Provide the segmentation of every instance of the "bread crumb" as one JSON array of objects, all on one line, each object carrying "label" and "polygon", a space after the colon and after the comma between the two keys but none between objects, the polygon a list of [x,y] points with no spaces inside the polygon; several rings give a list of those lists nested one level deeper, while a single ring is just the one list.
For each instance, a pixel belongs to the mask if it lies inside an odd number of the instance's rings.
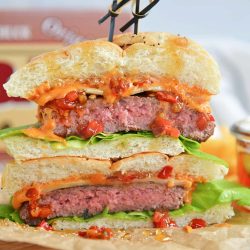
[{"label": "bread crumb", "polygon": [[186,233],[191,233],[193,229],[191,228],[193,227],[186,225],[188,226],[184,226],[183,229]]},{"label": "bread crumb", "polygon": [[156,230],[155,240],[163,242],[171,240],[171,237],[165,232],[161,230]]}]

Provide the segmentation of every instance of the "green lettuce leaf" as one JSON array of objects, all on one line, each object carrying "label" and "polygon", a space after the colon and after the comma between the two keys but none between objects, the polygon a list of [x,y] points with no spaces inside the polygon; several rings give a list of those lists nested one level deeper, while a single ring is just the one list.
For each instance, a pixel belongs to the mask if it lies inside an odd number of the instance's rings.
[{"label": "green lettuce leaf", "polygon": [[11,205],[7,205],[3,204],[5,205],[0,205],[0,218],[6,218],[11,219],[11,218],[10,214],[14,212],[14,210],[12,206]]},{"label": "green lettuce leaf", "polygon": [[[131,131],[128,132],[123,132],[108,134],[110,133],[100,133],[86,140],[77,136],[70,136],[66,138],[66,144],[61,143],[44,139],[45,141],[49,142],[53,149],[58,150],[66,149],[67,148],[71,148],[80,149],[87,145],[91,144],[95,144],[101,141],[113,141],[118,139],[133,138],[138,137],[151,138],[155,138],[151,131],[137,131],[135,132]],[[204,152],[200,151],[200,143],[190,139],[186,138],[181,135],[179,139],[183,146],[186,152],[202,159],[211,160],[218,163],[223,165],[228,166],[227,162],[213,155],[208,154]],[[0,139],[2,139],[10,136],[19,135],[23,135],[23,129],[34,127],[39,127],[39,123],[36,124],[19,127],[0,130]]]},{"label": "green lettuce leaf", "polygon": [[184,205],[183,207],[177,210],[169,212],[171,216],[181,216],[187,213],[192,212],[202,212],[207,210],[211,208],[216,205],[228,203],[235,201],[239,205],[243,205],[250,206],[250,189],[243,187],[239,184],[234,182],[230,182],[225,180],[220,180],[216,181],[210,182],[203,184],[198,184],[195,190],[192,194],[192,203]]},{"label": "green lettuce leaf", "polygon": [[11,128],[7,128],[0,130],[0,139],[1,139],[12,136],[19,135],[23,135],[23,130],[29,128],[39,127],[39,124],[38,123],[34,124],[27,125]]},{"label": "green lettuce leaf", "polygon": [[198,157],[202,159],[209,160],[213,161],[219,164],[226,166],[228,166],[228,163],[222,159],[215,156],[201,151],[200,148],[200,143],[198,143],[198,142],[185,137],[181,135],[179,138],[186,152],[190,154]]},{"label": "green lettuce leaf", "polygon": [[92,217],[86,219],[83,217],[79,217],[75,216],[71,217],[61,217],[52,219],[47,222],[50,224],[59,219],[60,220],[75,222],[88,222],[93,221],[97,219],[105,218],[112,219],[131,220],[148,220],[152,218],[153,213],[152,211],[124,212],[109,213],[108,208],[107,208],[103,210],[103,212]]},{"label": "green lettuce leaf", "polygon": [[129,132],[121,132],[109,134],[110,133],[100,133],[86,140],[77,136],[70,136],[66,138],[67,143],[71,142],[72,141],[77,141],[82,142],[86,144],[93,144],[97,143],[101,141],[112,141],[123,138],[138,137],[143,137],[152,138],[155,136],[149,131],[134,131],[136,132],[131,131]]},{"label": "green lettuce leaf", "polygon": [[0,205],[0,219],[4,219],[6,218],[14,222],[16,222],[20,224],[24,223],[23,222],[19,215],[18,211],[14,210],[14,208],[10,205],[4,205],[6,204],[2,205],[4,204]]},{"label": "green lettuce leaf", "polygon": [[79,149],[87,145],[91,144],[95,144],[102,141],[112,141],[120,139],[131,138],[140,137],[153,138],[154,136],[151,132],[147,131],[137,131],[135,132],[131,131],[129,132],[122,132],[109,134],[107,133],[100,133],[86,140],[77,136],[70,136],[66,138],[66,144],[65,144],[58,142],[50,142],[53,149],[57,149],[58,150],[68,148],[74,148]]},{"label": "green lettuce leaf", "polygon": [[24,224],[23,220],[21,219],[18,211],[16,210],[10,214],[10,220],[17,223],[22,224]]}]

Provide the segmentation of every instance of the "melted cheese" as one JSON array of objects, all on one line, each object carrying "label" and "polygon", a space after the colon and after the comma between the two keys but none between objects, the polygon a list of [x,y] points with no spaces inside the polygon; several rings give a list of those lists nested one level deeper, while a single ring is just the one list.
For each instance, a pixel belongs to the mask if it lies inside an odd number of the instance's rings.
[{"label": "melted cheese", "polygon": [[[124,77],[115,75],[114,74],[108,74],[101,79],[99,78],[91,78],[85,81],[71,79],[67,79],[63,85],[59,84],[54,87],[50,88],[48,83],[41,84],[28,99],[35,101],[38,105],[43,106],[50,101],[56,99],[64,98],[68,92],[75,90],[83,90],[89,93],[94,94],[103,95],[106,100],[111,103],[123,97],[147,91],[168,91],[180,96],[183,101],[190,107],[201,112],[210,112],[209,101],[211,96],[208,91],[202,89],[196,86],[191,86],[185,83],[181,83],[177,80],[173,78],[163,77],[141,76],[133,75]],[[117,96],[110,90],[110,81],[116,82],[118,85],[123,83],[128,85],[128,89],[121,91]],[[137,85],[138,81],[142,84]]]},{"label": "melted cheese", "polygon": [[38,128],[32,128],[24,129],[23,132],[26,135],[32,138],[49,140],[51,141],[55,141],[63,143],[66,143],[65,139],[56,135],[53,132],[54,127],[55,129],[55,121],[51,120],[46,121],[42,127]]},{"label": "melted cheese", "polygon": [[15,193],[12,200],[12,204],[15,209],[17,209],[21,207],[22,203],[27,201],[31,201],[32,199],[26,196],[26,193],[31,189],[36,189],[38,194],[37,199],[39,199],[41,195],[42,194],[55,190],[63,188],[67,188],[84,185],[91,184],[94,182],[96,184],[104,184],[106,180],[105,176],[104,175],[100,176],[102,174],[95,174],[91,175],[86,175],[74,176],[63,179],[58,180],[54,180],[50,182],[46,183],[34,183],[31,185],[26,186],[20,190]]},{"label": "melted cheese", "polygon": [[[82,83],[76,82],[76,83],[51,89],[48,92],[44,91],[43,94],[37,96],[37,98],[33,99],[41,106],[43,106],[48,102],[55,99],[60,99],[65,97],[67,93],[71,92],[72,91],[84,90],[92,94],[103,94],[103,91],[99,91],[93,88],[91,88],[87,85]],[[41,85],[40,88],[42,87]]]}]

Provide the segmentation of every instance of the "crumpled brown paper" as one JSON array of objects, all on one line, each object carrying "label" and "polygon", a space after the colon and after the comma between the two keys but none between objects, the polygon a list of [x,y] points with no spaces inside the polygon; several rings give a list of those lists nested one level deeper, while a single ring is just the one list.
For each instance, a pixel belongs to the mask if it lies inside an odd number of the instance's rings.
[{"label": "crumpled brown paper", "polygon": [[12,241],[31,243],[51,248],[73,250],[91,250],[120,249],[118,250],[133,249],[139,250],[150,249],[172,249],[180,249],[184,250],[193,249],[215,250],[219,249],[223,250],[238,249],[250,249],[250,214],[238,214],[236,217],[225,224],[211,226],[206,228],[193,230],[189,234],[182,229],[168,229],[164,230],[160,229],[142,229],[120,230],[115,231],[115,237],[110,240],[96,240],[84,239],[80,237],[75,233],[46,231],[41,229],[18,225],[7,220],[0,220],[0,240],[7,241]]}]

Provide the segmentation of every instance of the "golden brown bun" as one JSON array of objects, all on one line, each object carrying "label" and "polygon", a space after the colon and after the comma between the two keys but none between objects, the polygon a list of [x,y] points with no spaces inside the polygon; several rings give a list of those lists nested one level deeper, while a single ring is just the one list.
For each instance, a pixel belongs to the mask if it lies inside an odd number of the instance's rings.
[{"label": "golden brown bun", "polygon": [[[85,81],[93,77],[101,78],[108,74],[112,76],[114,72],[120,76],[134,75],[143,76],[147,75],[159,78],[164,77],[177,79],[181,83],[189,84],[187,86],[195,86],[212,94],[218,93],[219,88],[220,74],[217,65],[210,55],[199,45],[188,39],[167,33],[163,33],[155,32],[157,33],[124,34],[114,37],[114,43],[102,40],[87,41],[72,45],[63,49],[41,55],[13,74],[10,79],[4,86],[9,96],[19,96],[27,98],[34,94],[34,90],[43,83],[47,83],[48,87],[59,86],[77,81]],[[131,94],[138,92],[149,90],[164,90],[160,85],[152,87],[150,84],[140,89],[134,89]],[[104,92],[97,87],[88,91],[100,94]]]},{"label": "golden brown bun", "polygon": [[[100,173],[110,177],[115,172],[120,171],[124,174],[131,171],[146,172],[159,172],[164,166],[171,165],[173,168],[173,174],[189,175],[195,177],[201,177],[209,181],[223,178],[227,173],[228,169],[224,166],[218,164],[208,160],[204,160],[191,155],[183,154],[170,158],[164,154],[153,152],[155,153],[140,153],[114,162],[107,160],[88,159],[79,157],[63,157],[43,158],[25,161],[19,164],[15,162],[9,163],[5,169],[2,178],[2,185],[3,189],[8,195],[9,198],[17,191],[27,185],[34,183],[47,183],[52,181],[59,180],[74,176],[86,175]],[[167,181],[157,178],[151,180],[157,182],[165,182]],[[72,180],[67,186],[67,187],[76,185]],[[84,180],[82,180],[82,185],[89,184]],[[79,181],[77,181],[77,185],[79,185]]]}]

